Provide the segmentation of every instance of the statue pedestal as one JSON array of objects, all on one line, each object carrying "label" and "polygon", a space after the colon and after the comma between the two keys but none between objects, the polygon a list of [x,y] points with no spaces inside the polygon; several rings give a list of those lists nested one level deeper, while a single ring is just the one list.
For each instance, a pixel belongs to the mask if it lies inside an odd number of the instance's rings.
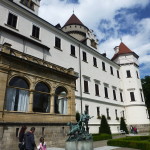
[{"label": "statue pedestal", "polygon": [[66,144],[65,150],[93,150],[93,141],[91,140],[87,141],[70,141],[72,142],[67,141]]}]

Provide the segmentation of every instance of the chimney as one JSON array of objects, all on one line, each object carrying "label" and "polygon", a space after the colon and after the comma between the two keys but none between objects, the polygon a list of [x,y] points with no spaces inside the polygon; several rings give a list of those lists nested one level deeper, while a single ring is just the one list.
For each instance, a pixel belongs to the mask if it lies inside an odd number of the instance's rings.
[{"label": "chimney", "polygon": [[115,53],[116,55],[119,51],[119,46],[117,46],[114,48]]}]

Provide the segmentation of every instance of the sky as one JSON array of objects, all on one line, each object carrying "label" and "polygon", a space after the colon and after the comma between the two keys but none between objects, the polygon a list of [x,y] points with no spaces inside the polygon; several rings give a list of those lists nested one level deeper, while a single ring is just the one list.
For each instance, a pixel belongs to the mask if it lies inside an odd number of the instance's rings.
[{"label": "sky", "polygon": [[129,48],[137,54],[139,55],[140,76],[143,78],[148,75],[150,76],[150,0],[41,0],[41,5],[39,11],[39,16],[47,21],[53,25],[60,23],[62,27],[67,21],[73,13],[77,16],[84,25],[93,30],[99,40],[99,46],[98,51],[101,53],[106,53],[107,57],[111,59],[114,54],[114,47],[119,45],[121,41]]}]

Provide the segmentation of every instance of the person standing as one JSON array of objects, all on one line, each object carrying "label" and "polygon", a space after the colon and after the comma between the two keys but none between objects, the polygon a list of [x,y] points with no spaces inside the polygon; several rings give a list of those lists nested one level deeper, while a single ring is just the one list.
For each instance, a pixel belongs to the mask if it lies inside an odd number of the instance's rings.
[{"label": "person standing", "polygon": [[25,148],[24,142],[24,138],[25,132],[27,128],[26,126],[22,126],[22,127],[19,133],[19,145],[18,146],[20,150],[24,150]]},{"label": "person standing", "polygon": [[24,137],[25,145],[25,150],[34,150],[34,149],[36,146],[34,138],[35,127],[33,127],[30,129],[31,130],[27,132]]},{"label": "person standing", "polygon": [[44,141],[44,137],[41,137],[40,139],[40,143],[38,147],[36,148],[39,150],[47,150],[46,145],[46,143]]}]

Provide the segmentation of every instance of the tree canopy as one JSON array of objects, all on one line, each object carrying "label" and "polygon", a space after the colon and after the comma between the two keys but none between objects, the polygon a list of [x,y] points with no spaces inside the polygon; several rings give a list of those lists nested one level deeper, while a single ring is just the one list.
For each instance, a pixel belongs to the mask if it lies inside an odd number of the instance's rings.
[{"label": "tree canopy", "polygon": [[150,115],[150,76],[146,76],[141,80],[142,82],[143,91],[144,95],[145,101],[148,111],[149,117]]}]

